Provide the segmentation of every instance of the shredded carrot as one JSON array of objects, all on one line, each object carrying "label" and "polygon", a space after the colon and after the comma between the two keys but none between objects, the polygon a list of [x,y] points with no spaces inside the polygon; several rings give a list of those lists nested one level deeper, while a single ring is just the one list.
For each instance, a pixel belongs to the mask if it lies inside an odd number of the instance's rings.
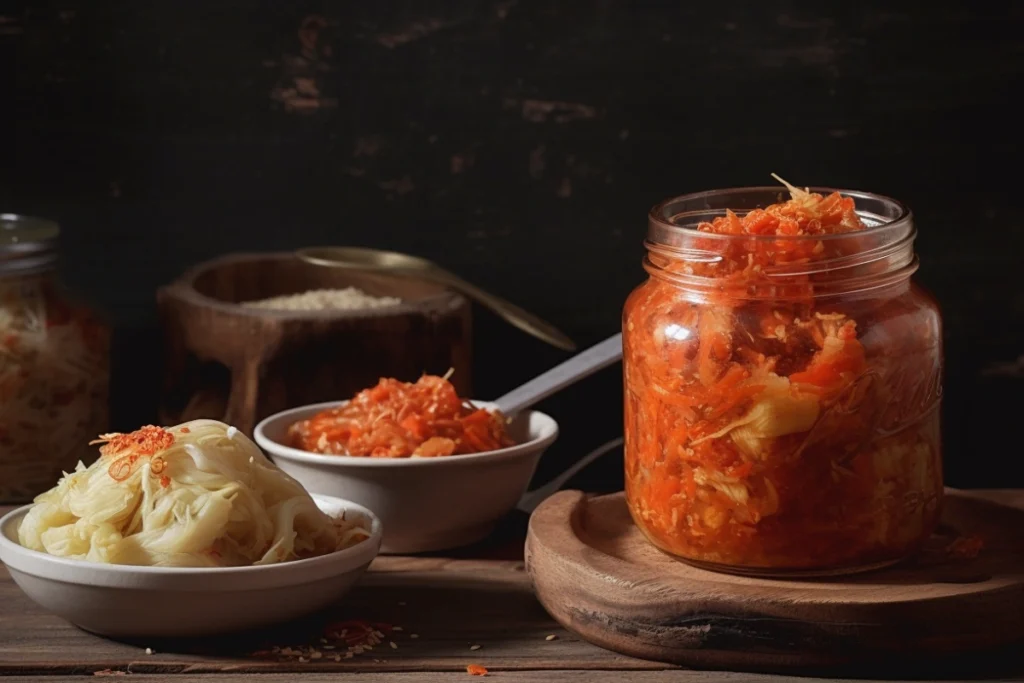
[{"label": "shredded carrot", "polygon": [[459,397],[452,384],[443,377],[424,375],[414,384],[383,377],[378,384],[357,394],[351,401],[339,407],[325,410],[309,419],[297,422],[289,428],[289,437],[293,446],[315,453],[389,458],[410,457],[433,457],[481,452],[503,448],[514,444],[506,432],[504,418],[498,413],[475,407]]}]

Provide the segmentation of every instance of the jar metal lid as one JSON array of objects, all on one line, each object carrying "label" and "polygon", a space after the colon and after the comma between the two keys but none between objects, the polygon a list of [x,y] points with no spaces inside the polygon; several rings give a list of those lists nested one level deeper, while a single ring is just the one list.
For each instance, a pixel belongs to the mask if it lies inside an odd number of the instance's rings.
[{"label": "jar metal lid", "polygon": [[39,218],[6,213],[0,213],[0,276],[32,274],[52,268],[58,257],[58,241],[60,228],[55,222]]}]

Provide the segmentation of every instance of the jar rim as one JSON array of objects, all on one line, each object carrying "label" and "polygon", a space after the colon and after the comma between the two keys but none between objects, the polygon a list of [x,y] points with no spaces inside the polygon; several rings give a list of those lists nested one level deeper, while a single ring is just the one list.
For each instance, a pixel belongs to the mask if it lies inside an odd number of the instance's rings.
[{"label": "jar rim", "polygon": [[[917,270],[918,261],[913,249],[916,234],[911,211],[902,202],[874,193],[817,187],[807,190],[819,193],[837,192],[854,200],[856,213],[866,225],[865,229],[829,234],[795,235],[723,234],[697,230],[699,225],[731,210],[741,215],[780,200],[789,191],[784,187],[761,186],[722,189],[683,195],[658,204],[651,210],[644,267],[653,276],[670,280],[682,286],[701,288],[733,288],[737,297],[742,289],[749,298],[773,298],[779,286],[797,285],[798,290],[809,285],[818,297],[827,293],[865,291],[905,280]],[[706,274],[697,274],[689,267],[698,264],[714,265],[735,249],[773,251],[781,244],[818,246],[832,244],[843,248],[820,258],[777,262],[758,266],[752,279],[742,284]],[[687,268],[673,269],[664,267],[667,261],[682,262]]]},{"label": "jar rim", "polygon": [[[766,199],[774,195],[777,201],[785,201],[788,189],[778,186],[750,186],[717,189],[684,194],[665,200],[652,207],[648,215],[649,223],[648,240],[656,244],[672,245],[672,236],[681,237],[696,233],[696,225],[718,215],[725,215],[726,210],[744,214],[756,208],[764,208],[768,203],[755,202],[753,206],[730,206],[726,199],[742,197],[762,196]],[[863,230],[857,231],[857,235],[866,237],[886,231],[903,227],[913,221],[912,211],[904,203],[887,196],[871,192],[819,186],[800,189],[825,195],[837,192],[843,196],[854,199],[856,213],[870,224]],[[848,238],[850,233],[840,233],[821,235],[777,235],[725,234],[701,231],[700,238],[727,241],[734,240],[776,242],[783,240],[796,242],[809,241],[827,241]],[[705,220],[692,220],[682,226],[677,222],[680,217],[695,217],[704,216]],[[864,209],[865,204],[886,210],[883,214]],[[672,209],[694,203],[694,208],[679,212]]]},{"label": "jar rim", "polygon": [[57,244],[60,232],[59,225],[54,221],[42,218],[11,213],[0,213],[0,275],[26,275],[51,269],[57,260]]}]

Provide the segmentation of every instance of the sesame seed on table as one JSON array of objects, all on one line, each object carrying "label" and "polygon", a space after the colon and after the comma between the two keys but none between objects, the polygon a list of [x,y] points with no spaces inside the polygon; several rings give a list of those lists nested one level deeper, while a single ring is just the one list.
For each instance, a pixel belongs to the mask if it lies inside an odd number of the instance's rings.
[{"label": "sesame seed on table", "polygon": [[[377,558],[364,578],[332,611],[267,631],[195,642],[116,642],[81,631],[30,602],[0,565],[0,673],[14,681],[61,681],[127,676],[133,681],[199,681],[213,683],[284,680],[319,683],[338,680],[338,673],[357,674],[345,680],[374,682],[423,683],[483,677],[520,683],[549,682],[610,683],[623,680],[651,683],[727,681],[733,683],[812,683],[825,679],[687,670],[665,664],[623,656],[587,643],[555,622],[536,600],[521,556],[526,519],[517,513],[504,522],[490,541],[459,551],[414,557],[384,556]],[[993,499],[1021,500],[1024,491],[990,492]],[[1004,680],[1024,681],[1020,670]]]}]

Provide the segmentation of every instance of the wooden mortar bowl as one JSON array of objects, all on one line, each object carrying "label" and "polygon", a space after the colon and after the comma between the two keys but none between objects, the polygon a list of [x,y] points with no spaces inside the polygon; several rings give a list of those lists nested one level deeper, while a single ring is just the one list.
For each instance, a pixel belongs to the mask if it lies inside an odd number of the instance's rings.
[{"label": "wooden mortar bowl", "polygon": [[[388,376],[414,382],[423,372],[441,374],[454,367],[452,381],[461,396],[471,396],[471,319],[469,302],[463,297],[429,282],[314,266],[287,252],[232,254],[197,265],[156,294],[165,340],[165,372],[159,417],[164,425],[205,417],[222,420],[251,436],[256,422],[271,414],[305,404],[344,399]],[[403,302],[391,307],[351,311],[274,311],[242,307],[239,303],[324,288],[344,288],[352,285],[373,296],[398,296]]]}]

